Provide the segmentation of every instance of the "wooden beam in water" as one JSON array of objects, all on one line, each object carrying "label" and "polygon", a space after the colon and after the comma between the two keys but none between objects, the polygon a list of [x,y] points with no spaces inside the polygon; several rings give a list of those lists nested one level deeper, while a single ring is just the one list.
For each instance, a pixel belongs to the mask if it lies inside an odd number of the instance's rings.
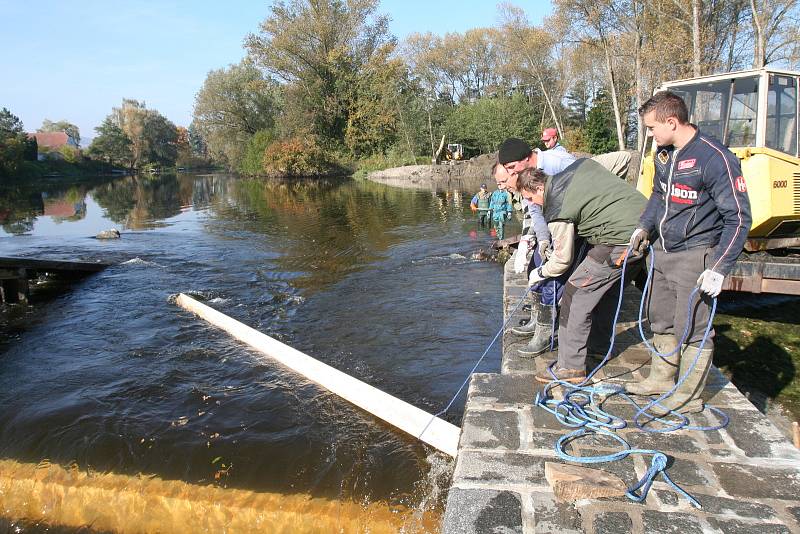
[{"label": "wooden beam in water", "polygon": [[457,455],[460,428],[340,371],[317,360],[211,308],[184,294],[180,294],[175,301],[179,306],[194,313],[257,350],[364,410],[453,457]]},{"label": "wooden beam in water", "polygon": [[0,269],[25,269],[45,271],[91,272],[99,272],[110,265],[106,263],[97,263],[56,260],[47,260],[31,258],[0,257]]}]

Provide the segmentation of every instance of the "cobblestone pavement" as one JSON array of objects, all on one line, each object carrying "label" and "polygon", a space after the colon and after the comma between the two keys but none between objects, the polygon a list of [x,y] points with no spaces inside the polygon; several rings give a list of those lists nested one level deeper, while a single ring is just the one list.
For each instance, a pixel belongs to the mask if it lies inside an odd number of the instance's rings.
[{"label": "cobblestone pavement", "polygon": [[[703,398],[731,416],[728,428],[707,432],[682,430],[667,434],[645,433],[633,427],[618,431],[633,447],[662,450],[670,459],[667,472],[674,481],[700,501],[702,509],[696,509],[658,476],[644,503],[636,503],[623,496],[558,502],[544,476],[544,462],[563,462],[554,451],[555,440],[570,431],[559,424],[551,414],[532,405],[539,385],[531,377],[555,358],[551,353],[534,359],[520,358],[516,350],[528,341],[509,332],[504,333],[501,374],[483,373],[472,376],[462,427],[460,446],[445,514],[443,533],[702,533],[800,533],[800,452],[714,367]],[[636,321],[640,292],[630,287],[626,292],[621,321],[617,326],[617,354],[600,373],[599,379],[617,383],[638,380],[647,375],[649,356],[638,335]],[[629,485],[643,477],[651,458],[638,455],[611,463],[588,465],[616,475]],[[512,311],[525,291],[525,277],[514,274],[509,260],[505,270],[504,307],[506,315]],[[595,455],[620,450],[609,438],[594,437],[570,444],[572,454]],[[712,426],[719,418],[707,410],[691,417],[694,424]],[[621,403],[611,411],[631,421],[634,409]],[[513,325],[529,314],[520,312],[508,324]]]}]

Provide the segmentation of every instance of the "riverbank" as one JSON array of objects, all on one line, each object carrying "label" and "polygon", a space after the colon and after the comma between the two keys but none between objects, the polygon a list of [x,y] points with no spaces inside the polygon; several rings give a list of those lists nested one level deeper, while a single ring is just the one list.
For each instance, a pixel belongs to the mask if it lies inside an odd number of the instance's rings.
[{"label": "riverbank", "polygon": [[370,181],[401,188],[424,189],[458,189],[467,191],[478,190],[481,184],[492,181],[491,169],[497,160],[497,153],[478,156],[469,160],[437,165],[413,165],[391,168],[369,173],[365,176]]},{"label": "riverbank", "polygon": [[[658,475],[643,503],[635,503],[623,495],[591,497],[592,486],[566,483],[573,492],[567,499],[565,487],[558,488],[559,498],[544,473],[565,463],[555,452],[554,443],[573,429],[560,425],[554,416],[532,404],[540,388],[532,377],[554,358],[552,354],[533,359],[520,359],[517,351],[527,340],[505,332],[501,373],[480,373],[473,375],[469,389],[457,462],[446,508],[443,532],[460,534],[496,531],[543,533],[616,532],[800,532],[800,453],[762,413],[719,371],[713,367],[704,396],[708,403],[723,410],[731,418],[727,428],[705,432],[685,429],[667,434],[644,433],[632,425],[634,410],[612,396],[600,405],[624,418],[629,426],[614,433],[635,448],[662,450],[668,457],[666,474],[701,503],[702,509],[695,508]],[[596,377],[607,384],[641,379],[649,363],[649,354],[635,331],[639,292],[629,288],[617,328],[618,354]],[[644,476],[653,456],[634,455],[616,462],[587,465],[619,477],[628,488]],[[514,312],[510,325],[526,314],[514,311],[525,290],[525,277],[515,274],[509,262],[505,269],[503,308],[506,319]],[[571,440],[565,446],[568,453],[582,457],[618,452],[621,446],[613,440],[594,435]],[[693,424],[720,425],[720,416],[707,410],[692,417]]]}]

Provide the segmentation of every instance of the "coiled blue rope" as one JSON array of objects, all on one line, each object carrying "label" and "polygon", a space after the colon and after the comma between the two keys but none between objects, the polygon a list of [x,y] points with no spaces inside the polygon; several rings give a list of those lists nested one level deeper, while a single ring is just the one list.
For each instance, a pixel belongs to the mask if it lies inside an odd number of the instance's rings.
[{"label": "coiled blue rope", "polygon": [[[577,385],[557,379],[553,371],[554,362],[547,368],[553,379],[537,395],[534,404],[553,414],[563,425],[576,429],[556,440],[555,449],[558,456],[567,461],[585,464],[617,461],[633,454],[649,455],[653,457],[644,476],[625,493],[629,499],[640,503],[644,500],[655,478],[660,474],[667,483],[694,506],[700,508],[700,503],[671,479],[666,471],[667,457],[663,452],[652,449],[632,449],[625,439],[613,432],[627,427],[627,421],[602,409],[601,405],[611,396],[618,395],[637,408],[634,420],[637,428],[646,432],[665,433],[680,429],[701,430],[713,430],[725,427],[729,421],[728,416],[716,408],[708,407],[723,418],[721,424],[709,427],[691,426],[687,416],[670,410],[669,415],[679,417],[678,423],[671,423],[647,411],[674,393],[687,378],[697,364],[702,349],[708,339],[716,309],[717,300],[714,298],[702,341],[692,364],[671,390],[641,407],[631,397],[624,393],[622,386],[612,384],[586,385],[589,381],[609,360],[614,348],[616,329],[612,329],[609,349],[602,361]],[[566,452],[566,445],[587,435],[597,435],[609,437],[621,445],[623,450],[610,454],[590,456],[575,456]],[[689,296],[687,322],[676,350],[666,354],[661,354],[647,342],[642,328],[644,304],[647,298],[655,262],[655,258],[651,246],[650,251],[651,260],[639,310],[638,326],[641,337],[650,351],[659,357],[666,358],[676,353],[687,339],[692,314],[691,307],[699,288],[695,288]],[[616,326],[622,305],[625,282],[625,273],[631,250],[629,246],[622,266],[619,295],[613,322]],[[563,386],[565,391],[563,400],[553,399],[549,392],[556,386]],[[662,429],[644,426],[655,421],[663,425]],[[645,422],[639,422],[642,417],[648,418]]]}]

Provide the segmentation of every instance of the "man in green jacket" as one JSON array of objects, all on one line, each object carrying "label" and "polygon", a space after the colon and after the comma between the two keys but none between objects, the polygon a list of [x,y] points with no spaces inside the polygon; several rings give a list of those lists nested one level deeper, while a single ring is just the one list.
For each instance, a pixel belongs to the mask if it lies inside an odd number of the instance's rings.
[{"label": "man in green jacket", "polygon": [[[568,279],[562,300],[559,328],[558,360],[552,371],[557,379],[578,384],[586,378],[587,346],[594,322],[597,329],[610,337],[621,276],[630,237],[646,204],[646,198],[634,188],[591,159],[580,159],[555,176],[547,176],[539,169],[529,169],[519,174],[517,188],[525,198],[542,206],[544,216],[553,238],[554,249],[547,261],[529,274],[529,285],[566,273],[573,260],[576,235],[585,239],[590,246],[587,255]],[[624,282],[629,283],[641,268],[641,256],[632,256],[627,263]],[[538,382],[547,383],[553,379],[549,370],[535,377]]]}]

